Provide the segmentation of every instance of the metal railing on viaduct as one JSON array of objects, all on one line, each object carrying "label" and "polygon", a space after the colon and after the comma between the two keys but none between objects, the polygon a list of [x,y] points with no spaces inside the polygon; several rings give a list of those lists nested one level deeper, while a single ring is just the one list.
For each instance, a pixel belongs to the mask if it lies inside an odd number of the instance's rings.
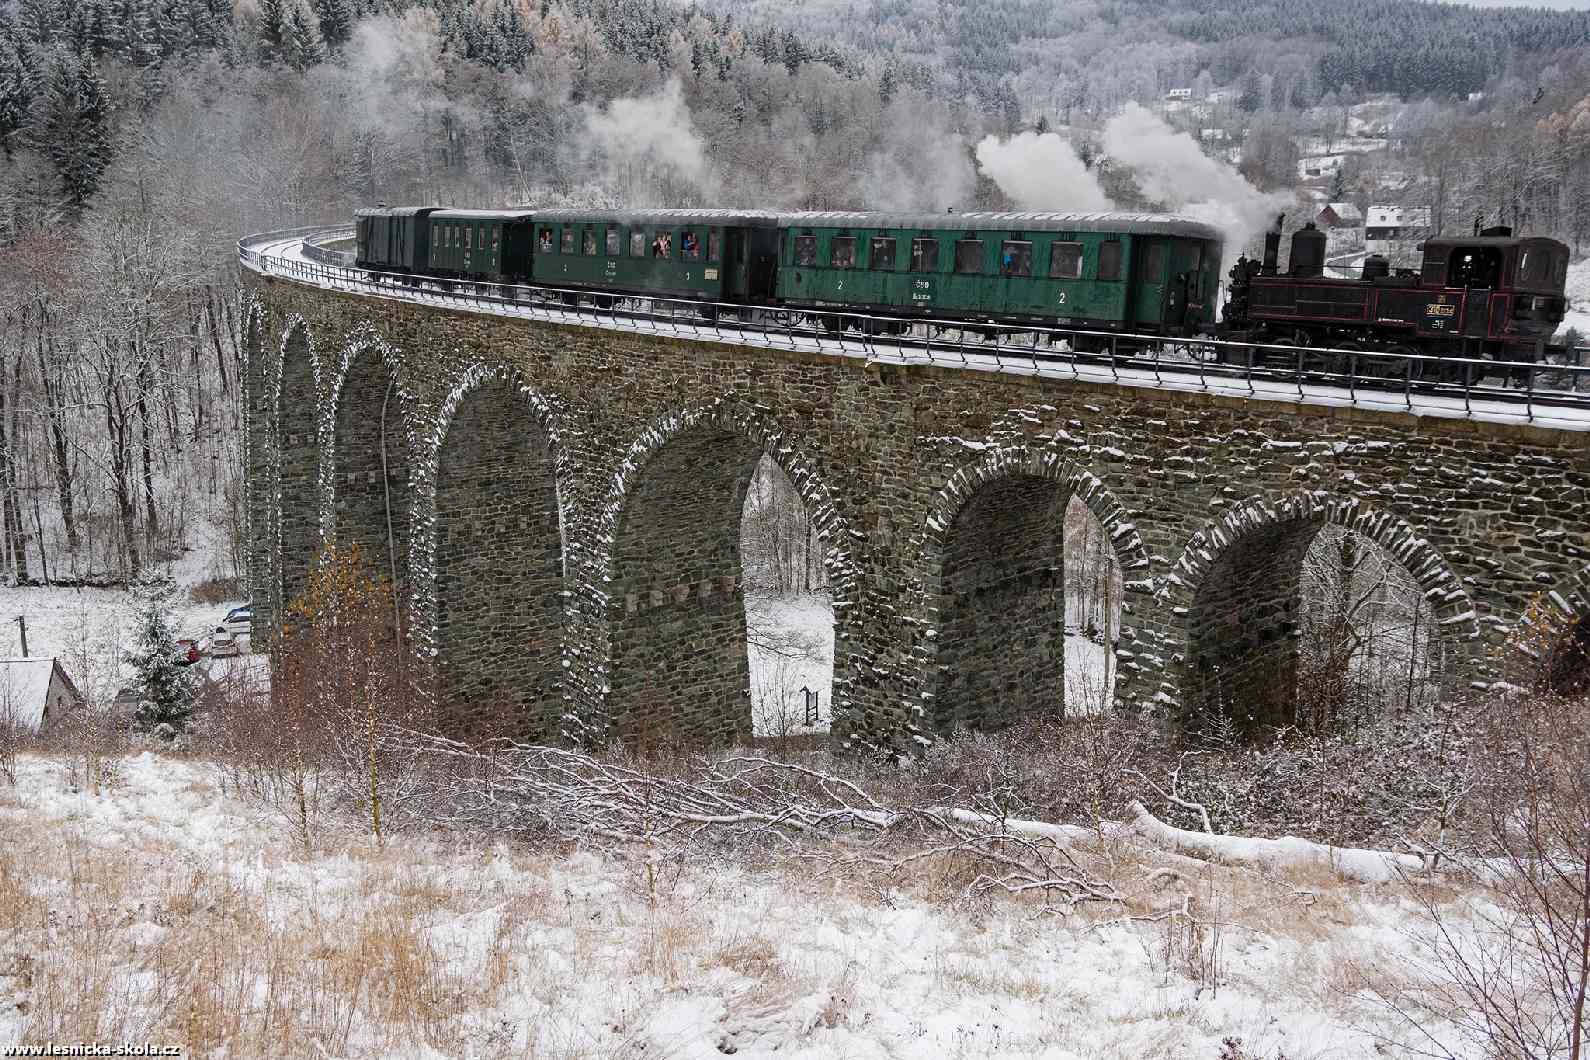
[{"label": "metal railing on viaduct", "polygon": [[896,322],[833,312],[819,318],[659,299],[590,300],[592,292],[424,280],[353,269],[323,228],[251,237],[238,245],[247,296],[249,577],[264,626],[302,587],[315,551],[327,537],[364,546],[399,586],[416,681],[457,734],[543,737],[560,730],[639,741],[721,742],[755,729],[748,662],[741,515],[751,473],[766,455],[787,473],[819,536],[834,613],[833,727],[844,734],[907,745],[959,727],[998,727],[1030,713],[1066,710],[1064,513],[1073,501],[1092,511],[1120,568],[1119,627],[1105,631],[1115,703],[1185,715],[1212,710],[1283,723],[1298,709],[1304,553],[1327,524],[1358,531],[1407,572],[1429,618],[1407,643],[1408,670],[1436,694],[1478,694],[1549,671],[1549,643],[1590,614],[1590,371],[1575,364],[1476,364],[1454,372],[1454,362],[1029,329]]}]

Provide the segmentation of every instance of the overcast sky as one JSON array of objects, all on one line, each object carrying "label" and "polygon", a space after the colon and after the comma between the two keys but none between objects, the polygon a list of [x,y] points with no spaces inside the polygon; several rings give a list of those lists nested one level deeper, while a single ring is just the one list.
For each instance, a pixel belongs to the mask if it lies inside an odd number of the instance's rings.
[{"label": "overcast sky", "polygon": [[1499,7],[1541,7],[1559,10],[1590,10],[1590,0],[1449,0],[1449,2],[1466,3],[1472,6]]}]

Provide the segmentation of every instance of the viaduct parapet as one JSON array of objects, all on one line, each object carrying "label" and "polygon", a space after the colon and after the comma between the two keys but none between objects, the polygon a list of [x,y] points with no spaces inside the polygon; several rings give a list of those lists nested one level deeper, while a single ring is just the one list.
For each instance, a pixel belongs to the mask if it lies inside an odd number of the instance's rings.
[{"label": "viaduct parapet", "polygon": [[959,726],[1000,726],[1026,714],[1063,710],[1062,513],[1077,497],[1100,519],[1126,578],[1115,695],[1122,706],[1189,710],[1206,703],[1258,717],[1285,717],[1295,698],[1300,568],[1309,541],[1327,523],[1359,530],[1405,565],[1432,604],[1452,686],[1478,689],[1517,677],[1519,626],[1530,615],[1577,623],[1590,613],[1590,435],[1569,429],[1221,396],[734,345],[478,311],[327,289],[246,271],[248,576],[264,629],[300,589],[323,537],[358,543],[401,587],[417,682],[455,735],[544,738],[572,728],[639,741],[723,742],[749,734],[751,714],[740,543],[741,511],[754,466],[765,452],[787,473],[820,530],[834,598],[836,730],[904,746]]}]

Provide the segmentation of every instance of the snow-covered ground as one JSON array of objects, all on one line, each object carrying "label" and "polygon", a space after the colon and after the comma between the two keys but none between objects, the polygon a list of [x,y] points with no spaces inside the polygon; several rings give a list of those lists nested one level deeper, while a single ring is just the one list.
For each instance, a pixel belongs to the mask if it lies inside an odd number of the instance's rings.
[{"label": "snow-covered ground", "polygon": [[[0,792],[0,1044],[129,1039],[186,1046],[186,1055],[345,1057],[745,1057],[1102,1060],[1183,1057],[1214,1060],[1228,1036],[1242,1039],[1244,1057],[1316,1060],[1415,1055],[1399,1042],[1432,1047],[1363,988],[1403,989],[1421,968],[1413,904],[1398,885],[1351,886],[1319,873],[1298,877],[1210,867],[1129,846],[1086,855],[1130,900],[1063,918],[1015,898],[967,909],[918,879],[884,894],[818,875],[806,863],[753,870],[703,860],[653,873],[643,850],[540,851],[449,836],[389,835],[383,845],[331,826],[307,847],[202,761],[146,754],[116,761],[99,793],[73,783],[73,761],[24,755],[16,785]],[[1191,897],[1204,928],[1153,917]],[[1437,1039],[1451,1040],[1451,1027],[1420,1013]],[[1451,1042],[1456,1057],[1481,1055]]]},{"label": "snow-covered ground", "polygon": [[1569,304],[1569,309],[1561,326],[1562,330],[1576,329],[1586,342],[1590,342],[1590,256],[1570,266],[1565,291]]}]

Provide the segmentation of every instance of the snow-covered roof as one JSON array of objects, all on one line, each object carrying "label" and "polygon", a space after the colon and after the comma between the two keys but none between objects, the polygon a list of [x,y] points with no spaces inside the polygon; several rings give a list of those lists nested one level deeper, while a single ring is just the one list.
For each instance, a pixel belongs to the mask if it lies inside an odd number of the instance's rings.
[{"label": "snow-covered roof", "polygon": [[[8,715],[27,730],[34,731],[42,724],[47,706],[52,677],[59,669],[55,658],[0,658],[0,715]],[[75,698],[76,690],[61,670],[62,680]]]},{"label": "snow-covered roof", "polygon": [[1325,205],[1342,221],[1361,221],[1364,213],[1352,202],[1330,202]]},{"label": "snow-covered roof", "polygon": [[811,227],[840,227],[884,229],[1096,232],[1169,235],[1195,239],[1220,240],[1223,233],[1211,225],[1172,215],[1126,212],[973,212],[950,214],[928,214],[829,211],[780,214],[780,228]]}]

